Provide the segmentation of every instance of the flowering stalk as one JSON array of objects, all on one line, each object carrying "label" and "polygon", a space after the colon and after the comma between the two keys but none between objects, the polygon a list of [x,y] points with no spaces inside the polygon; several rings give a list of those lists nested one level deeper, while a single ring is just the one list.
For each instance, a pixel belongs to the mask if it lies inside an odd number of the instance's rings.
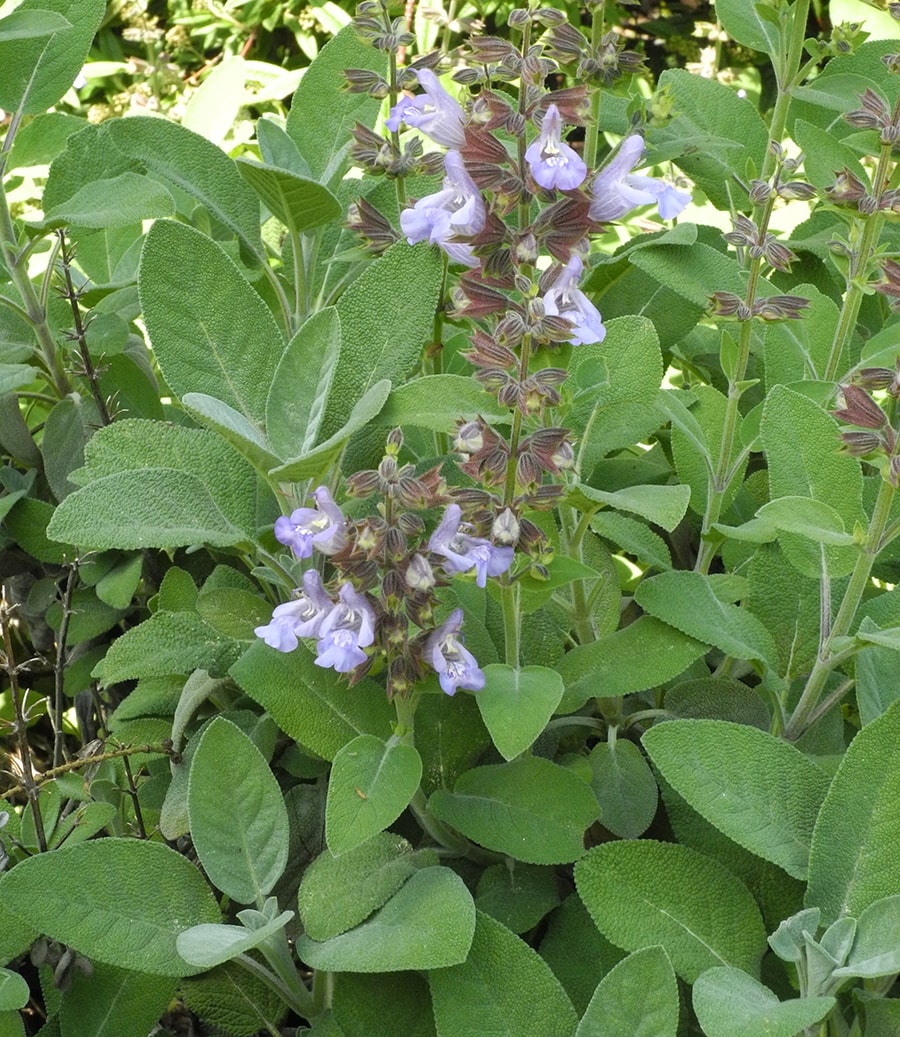
[{"label": "flowering stalk", "polygon": [[[857,246],[850,255],[846,290],[824,374],[824,380],[831,381],[835,379],[839,362],[856,326],[862,300],[866,290],[867,273],[884,224],[884,213],[877,210],[867,215],[860,215],[854,222],[854,228],[859,237]],[[893,166],[891,159],[893,145],[891,141],[882,141],[875,173],[872,196],[876,200],[880,198],[888,183]],[[894,121],[900,117],[900,99],[894,110]]]},{"label": "flowering stalk", "polygon": [[[596,164],[599,139],[599,117],[602,98],[602,92],[598,83],[592,83],[590,87],[590,119],[586,128],[584,148],[583,154],[585,163],[589,169],[593,169]],[[592,10],[591,33],[591,49],[594,53],[599,50],[604,31],[605,11],[606,0],[595,0]]]},{"label": "flowering stalk", "polygon": [[[702,523],[700,544],[694,569],[698,572],[707,573],[717,550],[717,543],[712,534],[712,526],[719,520],[726,491],[733,475],[731,457],[740,416],[739,403],[745,389],[744,382],[749,361],[753,324],[753,311],[765,253],[761,247],[752,251],[747,286],[743,300],[744,310],[739,312],[740,328],[737,357],[733,371],[729,375],[728,390],[721,442],[717,461],[708,483],[707,501]],[[771,191],[765,200],[756,240],[761,243],[765,241],[769,222],[777,195],[775,191]]]},{"label": "flowering stalk", "polygon": [[[884,478],[881,483],[864,544],[861,549],[827,640],[820,650],[800,698],[784,729],[784,738],[794,741],[803,734],[816,714],[829,674],[845,657],[834,652],[831,646],[835,640],[848,634],[864,595],[876,557],[881,549],[896,489],[889,478]],[[897,456],[896,447],[893,456]]]}]

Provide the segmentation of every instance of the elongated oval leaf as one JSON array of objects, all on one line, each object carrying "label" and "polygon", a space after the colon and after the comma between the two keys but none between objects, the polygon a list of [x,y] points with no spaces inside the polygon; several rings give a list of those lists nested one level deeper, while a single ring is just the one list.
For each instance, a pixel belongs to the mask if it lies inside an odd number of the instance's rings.
[{"label": "elongated oval leaf", "polygon": [[710,578],[700,573],[680,571],[662,573],[642,582],[635,593],[635,600],[645,611],[696,639],[714,645],[727,654],[740,659],[760,660],[773,664],[777,659],[777,650],[771,636],[760,620],[746,610],[720,600]]},{"label": "elongated oval leaf", "polygon": [[478,911],[472,948],[465,962],[452,968],[432,972],[428,975],[438,1033],[443,1037],[471,1037],[475,1034],[489,1034],[493,1037],[573,1037],[577,1019],[569,998],[545,962],[522,940],[488,915]]},{"label": "elongated oval leaf", "polygon": [[900,796],[900,703],[893,703],[882,716],[874,720],[857,733],[846,752],[824,801],[813,834],[805,906],[821,908],[823,926],[846,914],[855,917],[877,900],[895,894],[900,885],[900,846],[897,839],[896,805]]},{"label": "elongated oval leaf", "polygon": [[[55,104],[71,86],[83,64],[106,9],[105,0],[25,0],[4,22],[12,22],[12,34],[0,37],[0,106],[8,112],[20,110],[27,115],[43,112]],[[20,32],[30,24],[35,28],[36,20],[43,22],[44,28],[50,28],[51,21],[57,21],[58,28],[47,35],[40,31],[25,39]]]},{"label": "elongated oval leaf", "polygon": [[[248,736],[228,720],[217,716],[204,732],[192,760],[188,790],[188,809],[192,838],[199,857],[212,883],[234,900],[246,904],[257,903],[268,894],[285,869],[288,853],[288,816],[277,781],[261,753]],[[223,782],[222,774],[227,769],[230,775],[229,782]]]},{"label": "elongated oval leaf", "polygon": [[900,895],[894,895],[874,902],[862,911],[857,920],[855,936],[851,951],[843,967],[835,970],[834,977],[848,976],[870,978],[888,976],[900,971]]},{"label": "elongated oval leaf", "polygon": [[266,405],[266,426],[269,439],[278,454],[285,458],[307,455],[316,444],[341,346],[341,327],[337,311],[331,306],[311,316],[291,338],[274,374]]},{"label": "elongated oval leaf", "polygon": [[668,486],[633,486],[611,493],[581,484],[578,488],[588,499],[599,502],[616,509],[637,514],[667,530],[673,530],[685,515],[690,497],[690,488],[684,485]]},{"label": "elongated oval leaf", "polygon": [[315,181],[277,167],[240,157],[236,164],[241,175],[257,194],[272,214],[294,234],[300,234],[341,216],[342,206],[338,199],[325,187]]},{"label": "elongated oval leaf", "polygon": [[202,393],[219,399],[259,426],[264,422],[266,398],[284,343],[271,311],[224,251],[208,237],[183,224],[163,219],[154,223],[143,245],[138,287],[146,325],[157,361],[169,386],[180,396],[190,392]]},{"label": "elongated oval leaf", "polygon": [[300,916],[305,932],[314,940],[323,941],[339,935],[361,922],[386,902],[416,870],[438,864],[437,854],[428,848],[415,852],[405,839],[390,832],[382,832],[338,858],[326,849],[304,872],[298,896]]},{"label": "elongated oval leaf", "polygon": [[442,969],[466,961],[475,928],[475,909],[471,896],[462,881],[455,873],[444,867],[430,867],[416,872],[378,912],[360,926],[324,942],[317,942],[304,935],[297,942],[297,955],[310,967],[332,971],[363,972],[386,972],[423,969]]},{"label": "elongated oval leaf", "polygon": [[759,1037],[762,1033],[768,1037],[792,1037],[823,1019],[836,1003],[833,997],[800,998],[782,1002],[766,987],[744,972],[731,967],[717,967],[709,970],[699,977],[693,988],[693,1005],[706,1037]]},{"label": "elongated oval leaf", "polygon": [[372,682],[363,681],[349,689],[334,672],[315,666],[312,654],[302,646],[291,653],[280,653],[260,642],[255,642],[230,670],[231,675],[243,690],[267,710],[282,730],[301,744],[323,758],[331,760],[345,744],[359,734],[367,733],[386,738],[391,734],[390,722],[393,713],[381,689]]},{"label": "elongated oval leaf", "polygon": [[636,745],[624,738],[617,738],[613,744],[607,741],[600,742],[592,749],[589,758],[592,773],[591,786],[600,806],[602,826],[622,838],[637,838],[651,825],[657,809],[658,791],[656,781],[647,762]]},{"label": "elongated oval leaf", "polygon": [[542,758],[525,757],[511,763],[480,767],[467,771],[459,778],[452,793],[443,789],[435,790],[429,801],[429,809],[438,817],[481,845],[507,854],[527,863],[555,864],[573,861],[584,853],[583,834],[599,813],[596,801],[587,784],[575,773]]},{"label": "elongated oval leaf", "polygon": [[0,43],[10,40],[49,36],[56,32],[67,29],[72,27],[70,22],[60,14],[53,11],[38,9],[26,10],[15,11],[0,20]]},{"label": "elongated oval leaf", "polygon": [[758,975],[759,963],[766,948],[766,936],[759,910],[745,885],[720,863],[683,845],[645,840],[613,842],[593,848],[575,867],[576,888],[602,934],[629,952],[656,943],[665,949],[677,974],[689,984],[708,968],[725,963]]},{"label": "elongated oval leaf", "polygon": [[476,699],[483,720],[497,749],[506,760],[511,760],[529,747],[543,730],[562,698],[564,686],[559,674],[547,667],[529,666],[520,669],[500,664],[491,664],[484,668],[486,682]]},{"label": "elongated oval leaf", "polygon": [[357,846],[384,829],[401,814],[418,788],[422,773],[422,762],[415,747],[392,740],[385,742],[373,735],[363,733],[339,750],[333,761],[326,806],[326,838],[330,851],[338,856]]},{"label": "elongated oval leaf", "polygon": [[676,977],[665,951],[661,946],[651,946],[633,953],[619,963],[601,980],[576,1031],[576,1037],[654,1037],[675,1037],[678,1028],[679,1000]]},{"label": "elongated oval leaf", "polygon": [[690,806],[738,844],[781,867],[795,878],[806,878],[810,844],[816,819],[830,782],[826,774],[790,744],[753,727],[718,720],[682,719],[657,725],[644,733],[643,744],[667,781]]},{"label": "elongated oval leaf", "polygon": [[182,976],[198,970],[186,965],[176,953],[176,935],[195,924],[218,921],[221,916],[212,892],[197,868],[164,844],[135,839],[105,838],[29,857],[0,879],[0,904],[29,927],[100,961],[137,971],[169,976]]},{"label": "elongated oval leaf", "polygon": [[142,220],[172,216],[175,212],[175,203],[171,194],[164,185],[132,172],[125,172],[113,177],[99,179],[83,186],[65,201],[47,211],[41,225],[45,228],[53,228],[67,225],[90,228],[110,228],[127,227]]},{"label": "elongated oval leaf", "polygon": [[258,929],[249,929],[244,926],[206,923],[195,926],[179,934],[177,940],[177,951],[189,964],[206,968],[211,968],[262,944],[269,936],[282,929],[293,917],[293,911],[285,911]]}]

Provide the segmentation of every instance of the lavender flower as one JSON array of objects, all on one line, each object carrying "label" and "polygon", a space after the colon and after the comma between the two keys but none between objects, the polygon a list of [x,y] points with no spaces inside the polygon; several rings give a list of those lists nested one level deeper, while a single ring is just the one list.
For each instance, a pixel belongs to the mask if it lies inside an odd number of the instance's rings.
[{"label": "lavender flower", "polygon": [[317,508],[296,508],[289,517],[283,515],[277,519],[274,526],[275,537],[281,543],[290,547],[297,558],[304,559],[312,555],[314,546],[324,554],[331,555],[340,550],[345,544],[345,519],[326,487],[320,486],[313,493]]},{"label": "lavender flower", "polygon": [[656,203],[661,219],[672,219],[681,213],[691,200],[691,195],[687,192],[679,190],[658,179],[630,172],[641,161],[644,151],[644,140],[639,134],[633,134],[625,138],[613,159],[599,172],[592,185],[593,198],[589,212],[591,218],[598,222],[607,222],[621,218],[633,208]]},{"label": "lavender flower", "polygon": [[441,247],[452,260],[468,266],[479,266],[479,260],[473,255],[471,246],[450,240],[458,235],[469,236],[479,233],[485,223],[485,208],[478,188],[467,173],[461,157],[457,151],[451,150],[446,153],[444,161],[446,173],[441,191],[421,198],[413,208],[405,209],[400,216],[401,227],[410,245],[426,240]]},{"label": "lavender flower", "polygon": [[418,69],[416,73],[419,84],[426,92],[410,99],[406,97],[393,107],[386,122],[387,128],[393,132],[398,131],[401,123],[419,129],[437,143],[450,148],[460,148],[465,142],[464,125],[464,113],[458,102],[442,87],[438,78],[431,69]]},{"label": "lavender flower", "polygon": [[485,686],[485,676],[474,657],[464,646],[458,634],[462,625],[463,611],[457,608],[447,620],[428,637],[425,644],[425,656],[438,674],[442,690],[447,694],[453,696],[459,687],[473,691],[479,690]]},{"label": "lavender flower", "polygon": [[314,570],[307,570],[303,577],[304,589],[295,599],[275,607],[270,624],[255,628],[255,634],[268,645],[282,652],[290,652],[296,648],[300,637],[317,637],[323,619],[333,609],[334,604],[323,588],[318,573]]},{"label": "lavender flower", "polygon": [[429,539],[429,549],[445,557],[444,568],[450,574],[476,569],[476,585],[485,588],[487,576],[498,576],[510,567],[514,558],[514,549],[510,547],[496,547],[484,538],[469,536],[461,527],[461,510],[458,504],[450,504],[440,524]]},{"label": "lavender flower", "polygon": [[559,112],[555,104],[550,104],[547,109],[540,127],[540,136],[526,149],[525,158],[534,179],[544,189],[573,190],[581,185],[587,174],[586,164],[570,146],[561,140],[561,120]]},{"label": "lavender flower", "polygon": [[366,653],[361,650],[374,642],[375,614],[365,596],[355,590],[350,583],[344,582],[339,590],[339,601],[322,621],[318,633],[316,665],[333,669],[340,673],[350,672],[367,659]]},{"label": "lavender flower", "polygon": [[583,263],[578,255],[573,254],[556,278],[550,288],[545,291],[543,298],[545,313],[554,316],[561,316],[574,324],[572,335],[569,340],[573,345],[583,345],[602,342],[606,333],[600,313],[587,297],[577,286],[583,270]]}]

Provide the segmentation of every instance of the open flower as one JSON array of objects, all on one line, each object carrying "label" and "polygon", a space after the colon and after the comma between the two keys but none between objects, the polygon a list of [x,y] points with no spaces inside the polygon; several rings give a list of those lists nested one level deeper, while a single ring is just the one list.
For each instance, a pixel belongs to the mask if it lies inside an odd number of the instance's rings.
[{"label": "open flower", "polygon": [[474,691],[480,690],[485,684],[485,676],[474,657],[465,647],[458,635],[462,625],[463,613],[461,609],[456,609],[447,620],[428,637],[425,644],[425,657],[438,674],[442,690],[451,697],[459,687]]},{"label": "open flower", "polygon": [[275,607],[270,624],[255,628],[255,634],[268,645],[282,652],[290,652],[296,648],[300,637],[317,637],[323,619],[333,609],[334,604],[322,586],[318,573],[314,570],[307,570],[303,577],[303,590],[295,599]]},{"label": "open flower", "polygon": [[583,182],[587,174],[586,164],[574,150],[561,139],[561,118],[555,103],[548,106],[541,125],[539,138],[532,143],[525,152],[525,158],[534,179],[544,189],[574,190]]},{"label": "open flower", "polygon": [[415,97],[402,99],[392,108],[386,123],[389,130],[396,132],[402,123],[420,130],[437,143],[450,148],[459,148],[465,143],[464,122],[464,113],[458,102],[442,87],[438,78],[431,69],[420,69],[415,72],[419,83],[426,92]]},{"label": "open flower", "polygon": [[319,625],[316,665],[333,669],[340,673],[348,673],[367,660],[366,653],[361,650],[374,642],[375,614],[366,597],[354,589],[350,583],[344,582],[339,590],[339,600]]},{"label": "open flower", "polygon": [[644,140],[639,134],[632,134],[624,139],[616,155],[598,174],[592,185],[592,201],[589,212],[591,219],[600,222],[609,222],[620,218],[634,208],[656,203],[661,219],[672,219],[681,213],[691,200],[691,195],[687,192],[679,190],[658,179],[630,172],[641,161],[644,151]]},{"label": "open flower", "polygon": [[405,209],[400,216],[401,227],[410,245],[426,240],[441,247],[452,260],[470,266],[479,266],[479,260],[473,256],[471,245],[451,240],[459,235],[468,236],[475,235],[484,227],[485,209],[479,190],[468,174],[459,153],[452,150],[446,153],[444,161],[446,173],[441,191],[421,198],[412,208]]},{"label": "open flower", "polygon": [[577,286],[583,270],[583,264],[579,255],[573,254],[551,285],[545,292],[543,298],[545,312],[552,316],[560,316],[573,323],[572,335],[569,340],[573,345],[582,345],[602,342],[606,333],[600,313],[587,297]]},{"label": "open flower", "polygon": [[475,567],[476,572],[476,582],[479,587],[485,587],[487,576],[498,576],[510,567],[514,558],[514,549],[510,547],[495,547],[487,539],[471,536],[461,527],[461,510],[458,504],[449,504],[440,524],[429,539],[429,549],[444,557],[444,569],[450,573],[465,572]]},{"label": "open flower", "polygon": [[277,519],[274,526],[275,537],[281,543],[290,547],[297,558],[304,559],[311,556],[314,548],[327,555],[334,554],[345,545],[345,519],[326,487],[320,486],[313,493],[317,508],[296,508],[289,517],[283,515]]}]

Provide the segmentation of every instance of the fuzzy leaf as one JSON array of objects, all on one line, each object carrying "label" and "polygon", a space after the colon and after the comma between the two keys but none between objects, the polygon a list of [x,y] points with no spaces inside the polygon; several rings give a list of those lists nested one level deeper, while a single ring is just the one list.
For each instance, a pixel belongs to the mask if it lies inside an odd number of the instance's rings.
[{"label": "fuzzy leaf", "polygon": [[460,878],[447,867],[429,867],[414,873],[390,900],[375,914],[356,928],[322,942],[313,941],[307,934],[297,940],[297,954],[309,967],[331,971],[362,972],[387,972],[424,969],[442,970],[465,961],[470,948],[475,927],[475,909],[471,896]]},{"label": "fuzzy leaf", "polygon": [[622,1037],[627,1034],[631,1037],[676,1037],[679,1016],[679,999],[676,978],[665,950],[659,946],[652,946],[634,952],[616,965],[601,981],[576,1031],[576,1037]]},{"label": "fuzzy leaf", "polygon": [[546,667],[530,666],[519,669],[501,664],[491,664],[484,668],[486,680],[485,686],[476,697],[478,708],[495,745],[504,759],[511,760],[527,749],[541,733],[561,700],[564,689],[563,682],[556,672]]},{"label": "fuzzy leaf", "polygon": [[390,721],[393,713],[381,689],[365,680],[349,689],[334,672],[315,666],[312,654],[303,645],[291,653],[279,653],[259,641],[251,646],[231,669],[231,676],[247,694],[265,708],[282,730],[301,744],[323,758],[331,760],[344,745],[360,734],[372,734],[384,739],[391,735]]},{"label": "fuzzy leaf", "polygon": [[766,946],[766,935],[757,906],[745,885],[720,863],[683,845],[645,840],[610,842],[594,848],[575,865],[575,878],[578,891],[600,931],[616,944],[631,952],[655,943],[664,947],[678,976],[692,984],[703,971],[715,965],[730,964],[756,975]]},{"label": "fuzzy leaf", "polygon": [[[260,751],[240,729],[222,717],[216,717],[206,729],[196,749],[191,766],[188,790],[188,811],[192,838],[198,855],[210,881],[232,899],[243,904],[257,903],[270,892],[284,870],[288,856],[288,816],[277,781]],[[222,771],[227,765],[232,776],[227,784],[222,782]]]},{"label": "fuzzy leaf", "polygon": [[582,855],[584,830],[598,817],[597,803],[586,783],[573,772],[539,757],[524,757],[511,763],[479,767],[466,771],[455,784],[453,792],[438,788],[429,799],[429,811],[477,843],[528,863],[557,864],[573,861]]},{"label": "fuzzy leaf", "polygon": [[896,752],[900,739],[900,703],[895,703],[882,715],[857,732],[846,752],[823,803],[813,834],[809,868],[809,879],[805,906],[821,908],[823,926],[846,914],[855,917],[877,900],[893,895],[900,886],[900,850],[896,836],[896,804],[900,791],[900,755]]},{"label": "fuzzy leaf", "polygon": [[648,764],[636,745],[624,738],[617,738],[614,743],[603,741],[594,746],[588,758],[592,771],[591,785],[600,806],[602,825],[620,838],[637,838],[649,827],[656,813],[658,798],[657,784]]},{"label": "fuzzy leaf", "polygon": [[386,902],[416,870],[436,865],[439,861],[434,851],[426,848],[415,852],[405,839],[390,832],[381,832],[338,858],[326,849],[304,872],[298,895],[299,911],[304,930],[311,939],[322,941],[330,939],[356,926]]},{"label": "fuzzy leaf", "polygon": [[372,735],[364,734],[353,739],[336,754],[333,761],[326,806],[326,838],[330,851],[338,856],[354,848],[387,827],[402,813],[418,788],[422,772],[422,762],[415,748],[392,739],[386,742]]},{"label": "fuzzy leaf", "polygon": [[343,213],[341,203],[328,189],[317,182],[303,177],[284,169],[239,157],[236,162],[239,173],[252,188],[272,214],[294,234],[304,233],[322,224],[339,218]]},{"label": "fuzzy leaf", "polygon": [[271,311],[220,246],[197,231],[175,221],[163,220],[155,223],[145,239],[138,282],[144,317],[155,356],[167,382],[180,397],[189,392],[203,393],[224,402],[259,427],[264,422],[266,398],[284,343]]},{"label": "fuzzy leaf", "polygon": [[642,581],[635,594],[635,600],[645,611],[690,636],[719,648],[727,654],[740,659],[760,660],[773,665],[777,657],[777,651],[771,636],[759,620],[741,608],[723,601],[717,596],[715,579],[699,573],[673,570]]},{"label": "fuzzy leaf", "polygon": [[474,1034],[489,1034],[493,1037],[574,1037],[577,1018],[567,995],[547,965],[526,943],[488,915],[478,911],[474,939],[466,961],[453,968],[431,972],[428,976],[439,1037],[470,1037]]},{"label": "fuzzy leaf", "polygon": [[194,972],[179,959],[175,946],[178,933],[197,923],[219,921],[219,910],[210,888],[194,865],[163,844],[136,839],[104,838],[27,858],[0,879],[0,904],[28,926],[99,961],[142,972],[165,976],[180,976]]},{"label": "fuzzy leaf", "polygon": [[792,1037],[823,1019],[836,1003],[833,997],[800,998],[782,1002],[766,987],[738,968],[718,967],[707,971],[696,981],[693,991],[693,1005],[704,1032],[709,1037],[759,1037],[762,1033],[768,1037]]},{"label": "fuzzy leaf", "polygon": [[688,804],[730,838],[752,852],[776,864],[798,879],[806,878],[813,827],[829,785],[828,776],[792,745],[755,728],[716,720],[678,720],[654,726],[643,735],[643,744],[666,780]]}]

